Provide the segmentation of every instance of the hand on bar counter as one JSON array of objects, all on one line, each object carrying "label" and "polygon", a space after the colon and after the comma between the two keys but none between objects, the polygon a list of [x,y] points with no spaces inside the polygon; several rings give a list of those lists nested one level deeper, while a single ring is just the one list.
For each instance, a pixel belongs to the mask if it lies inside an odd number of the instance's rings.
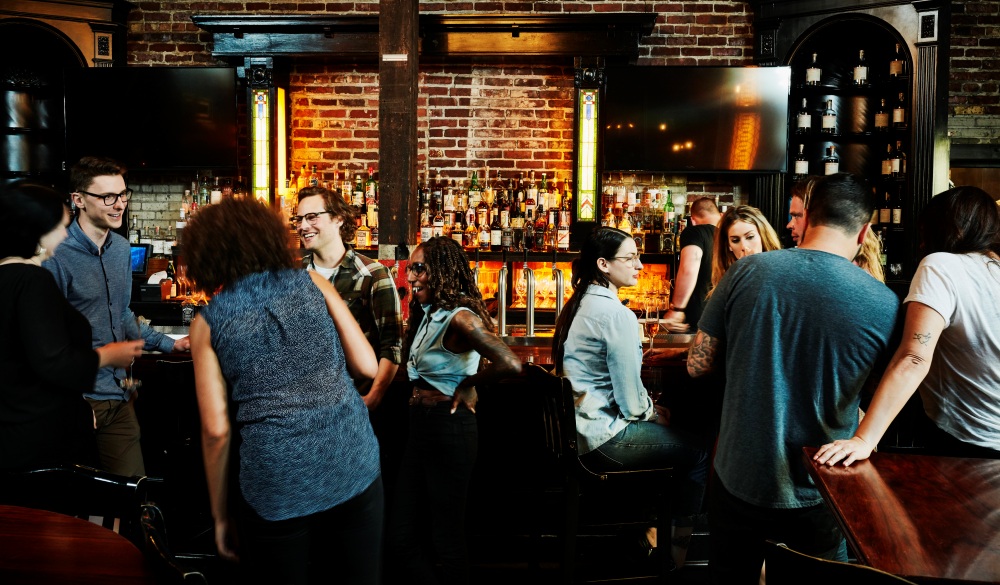
[{"label": "hand on bar counter", "polygon": [[661,319],[662,326],[670,333],[687,333],[690,327],[689,324],[683,322],[683,318],[674,317],[676,318]]}]

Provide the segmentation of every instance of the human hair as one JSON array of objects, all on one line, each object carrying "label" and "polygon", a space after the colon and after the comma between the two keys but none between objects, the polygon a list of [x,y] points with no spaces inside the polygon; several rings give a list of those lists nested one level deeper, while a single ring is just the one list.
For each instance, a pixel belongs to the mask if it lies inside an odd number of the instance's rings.
[{"label": "human hair", "polygon": [[253,199],[223,199],[220,203],[202,207],[183,230],[181,243],[183,247],[188,276],[196,289],[211,294],[250,274],[284,269],[294,267],[293,256],[288,246],[288,228],[279,215],[263,204]]},{"label": "human hair", "polygon": [[816,175],[809,175],[804,179],[794,183],[791,190],[791,196],[800,198],[803,202],[803,209],[808,209],[809,204],[812,192],[815,187],[816,183],[821,177]]},{"label": "human hair", "polygon": [[341,197],[327,188],[316,186],[311,186],[302,189],[298,192],[297,201],[300,202],[307,197],[316,196],[322,197],[324,204],[324,209],[332,214],[332,217],[338,217],[342,219],[343,223],[340,228],[340,234],[344,243],[354,241],[356,232],[358,212],[354,206],[350,205]]},{"label": "human hair", "polygon": [[728,240],[728,231],[736,222],[745,222],[755,227],[761,239],[762,251],[766,252],[781,249],[780,240],[775,231],[758,208],[746,205],[731,207],[723,215],[714,238],[711,281],[712,289],[716,286],[728,269],[737,259],[730,248]]},{"label": "human hair", "polygon": [[713,215],[717,215],[720,213],[714,199],[709,197],[701,197],[692,203],[690,212],[691,216],[702,220],[707,219]]},{"label": "human hair", "polygon": [[[423,251],[426,268],[428,274],[427,287],[432,294],[434,309],[438,308],[450,311],[458,307],[466,307],[472,310],[482,321],[487,330],[495,331],[492,319],[487,310],[480,291],[474,280],[467,255],[460,245],[450,238],[438,236],[424,242],[417,248]],[[424,311],[416,297],[412,297],[409,304],[409,314],[407,340],[407,347],[411,346],[416,332],[424,315]]]},{"label": "human hair", "polygon": [[869,229],[866,233],[860,249],[853,261],[858,266],[863,269],[881,282],[885,282],[885,275],[884,268],[881,262],[882,244],[881,239],[873,229]]},{"label": "human hair", "polygon": [[598,268],[597,261],[601,258],[610,259],[615,257],[623,242],[632,238],[627,232],[611,227],[596,227],[583,242],[579,255],[572,263],[572,272],[571,283],[574,291],[560,315],[555,327],[552,345],[552,358],[557,373],[561,373],[565,342],[574,319],[578,311],[587,288],[591,284],[607,287],[610,282],[606,274]]},{"label": "human hair", "polygon": [[825,226],[837,229],[846,234],[856,234],[862,226],[870,221],[875,205],[874,191],[863,177],[849,173],[838,173],[817,179],[811,192],[807,207],[807,226]]},{"label": "human hair", "polygon": [[14,256],[27,259],[35,256],[42,237],[54,229],[63,219],[63,214],[66,209],[66,198],[58,192],[48,186],[24,180],[12,183],[0,191],[0,258]]},{"label": "human hair", "polygon": [[80,192],[88,189],[96,177],[120,175],[124,177],[128,173],[125,165],[113,159],[106,157],[87,156],[82,158],[71,168],[69,184],[72,192]]},{"label": "human hair", "polygon": [[1000,209],[992,196],[980,188],[971,186],[959,186],[947,190],[933,197],[920,213],[917,222],[918,233],[921,254],[925,255],[937,252],[944,252],[956,254],[991,251],[1000,255]]}]

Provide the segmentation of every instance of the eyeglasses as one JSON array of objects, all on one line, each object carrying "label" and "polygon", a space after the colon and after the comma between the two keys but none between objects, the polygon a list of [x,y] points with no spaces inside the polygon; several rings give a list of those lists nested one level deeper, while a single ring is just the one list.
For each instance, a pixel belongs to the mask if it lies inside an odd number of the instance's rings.
[{"label": "eyeglasses", "polygon": [[634,266],[641,263],[639,255],[628,255],[630,256],[614,257],[615,260],[620,260],[626,263],[632,264]]},{"label": "eyeglasses", "polygon": [[426,272],[427,268],[426,264],[422,262],[416,262],[406,265],[406,273],[412,272],[418,276],[423,274]]},{"label": "eyeglasses", "polygon": [[118,198],[119,199],[126,203],[130,200],[133,194],[133,189],[127,188],[120,193],[114,194],[97,194],[84,191],[77,191],[79,193],[101,199],[106,206],[111,206],[115,204]]},{"label": "eyeglasses", "polygon": [[334,215],[329,211],[323,211],[319,212],[309,213],[301,216],[291,216],[289,221],[292,226],[296,227],[301,224],[303,220],[307,221],[311,225],[315,225],[320,215],[325,214]]}]

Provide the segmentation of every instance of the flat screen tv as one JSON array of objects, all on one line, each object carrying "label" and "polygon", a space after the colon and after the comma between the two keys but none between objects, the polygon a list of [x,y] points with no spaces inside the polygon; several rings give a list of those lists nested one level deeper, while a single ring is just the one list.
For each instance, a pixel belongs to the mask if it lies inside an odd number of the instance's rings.
[{"label": "flat screen tv", "polygon": [[600,111],[604,171],[699,172],[782,172],[786,170],[787,135],[790,67],[716,67],[627,66],[607,69],[606,85]]},{"label": "flat screen tv", "polygon": [[67,161],[69,165],[85,155],[110,156],[126,164],[130,171],[188,169],[229,169],[237,167],[237,78],[235,68],[197,67],[117,67],[113,68],[86,68],[67,73],[66,110]]}]

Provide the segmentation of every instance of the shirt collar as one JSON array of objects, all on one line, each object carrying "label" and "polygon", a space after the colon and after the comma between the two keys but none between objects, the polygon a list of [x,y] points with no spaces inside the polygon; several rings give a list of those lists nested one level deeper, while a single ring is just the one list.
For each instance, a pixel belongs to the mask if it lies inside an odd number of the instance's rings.
[{"label": "shirt collar", "polygon": [[585,294],[588,294],[597,296],[601,296],[612,299],[618,300],[617,295],[613,293],[606,287],[594,284],[589,284],[586,290]]},{"label": "shirt collar", "polygon": [[97,246],[85,233],[79,223],[79,216],[70,223],[68,230],[68,235],[84,250],[95,256],[100,255],[110,247],[113,239],[110,232],[104,243],[99,250]]}]

